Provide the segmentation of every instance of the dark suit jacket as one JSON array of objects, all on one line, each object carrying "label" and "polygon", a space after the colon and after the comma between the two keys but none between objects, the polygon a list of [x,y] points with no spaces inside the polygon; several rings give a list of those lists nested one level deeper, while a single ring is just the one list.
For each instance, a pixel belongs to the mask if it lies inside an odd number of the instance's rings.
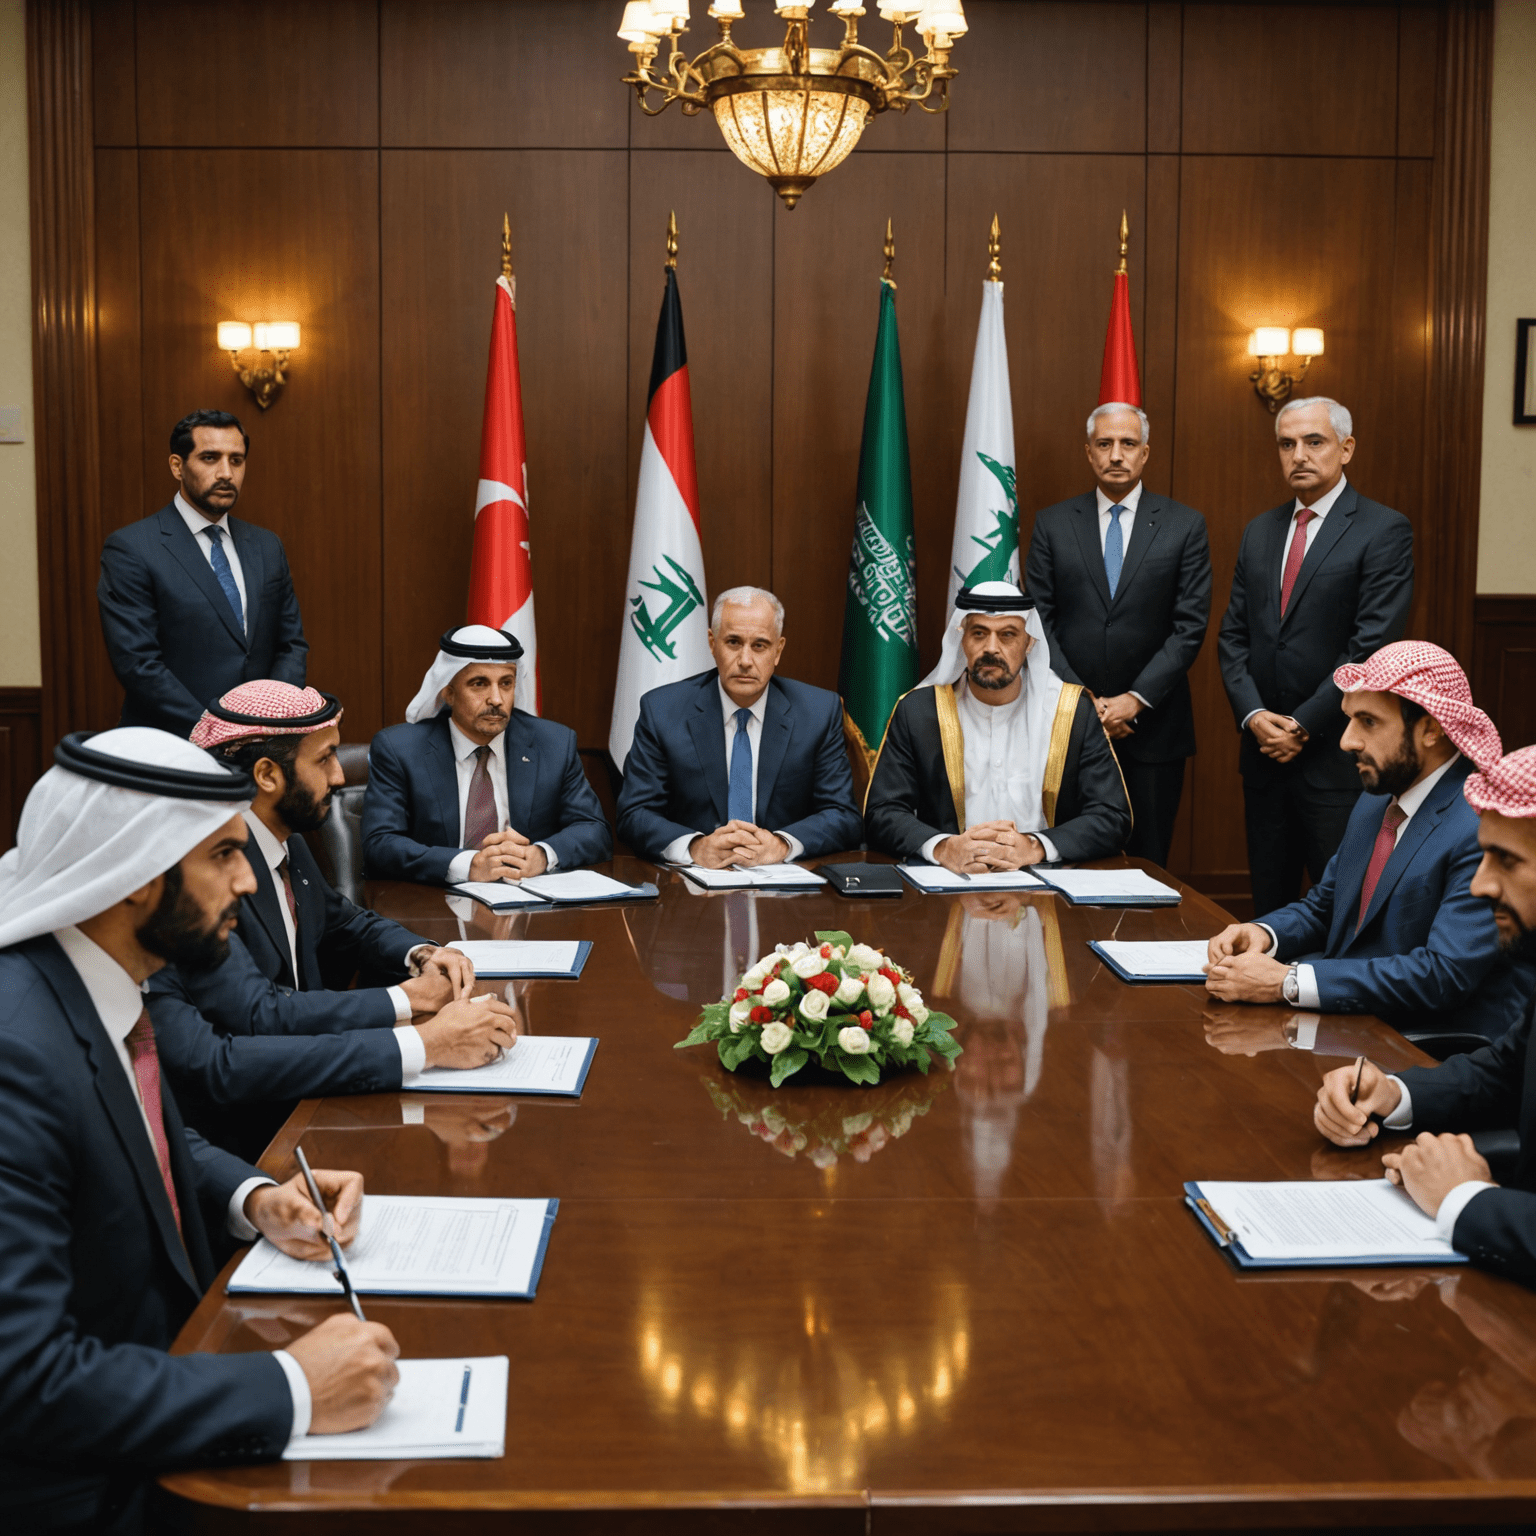
[{"label": "dark suit jacket", "polygon": [[1522,1147],[1513,1174],[1497,1188],[1480,1192],[1469,1201],[1454,1224],[1453,1245],[1478,1265],[1536,1286],[1536,1063],[1529,1048],[1533,1020],[1529,1008],[1521,1022],[1491,1045],[1474,1053],[1455,1056],[1439,1066],[1410,1068],[1397,1074],[1411,1092],[1413,1108],[1412,1132],[1463,1133],[1516,1126]]},{"label": "dark suit jacket", "polygon": [[1099,539],[1097,500],[1092,492],[1037,513],[1026,562],[1026,583],[1050,640],[1052,666],[1058,675],[1106,698],[1133,690],[1153,706],[1138,716],[1132,734],[1116,742],[1117,755],[1132,761],[1163,762],[1187,758],[1197,750],[1187,674],[1202,646],[1209,620],[1212,574],[1206,525],[1201,513],[1143,488],[1115,595],[1111,599]]},{"label": "dark suit jacket", "polygon": [[1332,672],[1345,661],[1360,661],[1403,635],[1413,592],[1412,529],[1405,516],[1360,495],[1348,484],[1318,530],[1301,567],[1286,615],[1279,614],[1282,565],[1294,498],[1252,520],[1244,530],[1228,607],[1219,631],[1219,657],[1224,683],[1238,727],[1253,710],[1266,709],[1293,718],[1308,731],[1310,740],[1291,764],[1278,764],[1262,754],[1252,733],[1244,730],[1239,762],[1244,778],[1256,784],[1274,781],[1289,772],[1299,772],[1306,783],[1316,788],[1355,789],[1360,781],[1352,759],[1338,748],[1345,722]]},{"label": "dark suit jacket", "polygon": [[258,1172],[185,1131],[174,1098],[162,1079],[163,1114],[183,1227],[180,1238],[131,1086],[83,984],[54,939],[45,936],[0,952],[0,1296],[0,1528],[76,1522],[93,1528],[110,1479],[141,1479],[174,1465],[271,1458],[282,1452],[291,1426],[291,1398],[282,1369],[268,1352],[171,1356],[165,1351],[217,1273],[229,1241],[223,1238],[228,1202],[240,1184]]},{"label": "dark suit jacket", "polygon": [[[430,720],[388,727],[373,738],[362,820],[366,874],[370,877],[445,885],[450,863],[461,850],[458,784],[449,726],[450,717],[446,711]],[[567,727],[514,709],[504,735],[509,824],[534,842],[547,842],[554,850],[561,870],[605,861],[612,856],[612,836],[600,804],[581,768],[575,733]]]},{"label": "dark suit jacket", "polygon": [[243,682],[268,678],[305,685],[307,645],[283,545],[274,533],[231,516],[228,527],[241,564],[246,594],[246,632],[242,634],[233,611],[196,540],[173,504],[108,536],[102,552],[98,599],[104,637],[112,666],[126,694],[120,725],[152,725],[186,737],[209,702]]},{"label": "dark suit jacket", "polygon": [[[911,859],[931,837],[960,831],[945,767],[933,687],[915,689],[903,697],[893,713],[872,777],[864,811],[868,847],[901,859]],[[1074,718],[1054,826],[1047,832],[1063,863],[1109,857],[1121,851],[1132,827],[1131,811],[1119,767],[1091,700],[1083,693]]]},{"label": "dark suit jacket", "polygon": [[[728,819],[728,770],[717,672],[713,669],[644,694],[617,804],[618,837],[643,857],[657,861],[671,842],[684,835],[711,832]],[[858,847],[863,836],[843,734],[841,703],[837,694],[775,675],[769,685],[758,751],[756,825],[796,837],[808,857]]]},{"label": "dark suit jacket", "polygon": [[1470,883],[1482,856],[1477,840],[1478,818],[1461,791],[1475,764],[1462,757],[1451,765],[1406,826],[1377,883],[1364,924],[1357,927],[1359,899],[1377,833],[1390,797],[1364,794],[1354,808],[1341,845],[1319,881],[1300,901],[1258,919],[1276,932],[1276,958],[1288,963],[1307,959],[1314,967],[1321,1006],[1325,1012],[1372,1012],[1397,1027],[1467,1030],[1494,1040],[1519,1021],[1536,982],[1531,966],[1502,960],[1490,903],[1471,894]]}]

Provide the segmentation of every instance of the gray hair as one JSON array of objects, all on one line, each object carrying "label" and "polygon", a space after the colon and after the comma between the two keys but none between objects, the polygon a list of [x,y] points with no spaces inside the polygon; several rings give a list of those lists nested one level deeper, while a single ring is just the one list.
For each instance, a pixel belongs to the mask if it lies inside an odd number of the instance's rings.
[{"label": "gray hair", "polygon": [[1110,413],[1123,412],[1131,412],[1138,418],[1141,430],[1141,443],[1145,446],[1149,441],[1149,419],[1143,410],[1126,402],[1109,402],[1097,406],[1087,419],[1086,436],[1090,441],[1094,436],[1096,424],[1100,417]]},{"label": "gray hair", "polygon": [[779,599],[769,590],[754,586],[737,586],[717,594],[712,608],[710,625],[711,631],[718,631],[724,606],[728,604],[747,606],[759,601],[765,601],[773,611],[778,632],[782,636],[784,625],[784,609]]},{"label": "gray hair", "polygon": [[1280,436],[1281,424],[1289,412],[1314,406],[1326,406],[1330,424],[1341,443],[1352,435],[1352,414],[1337,401],[1327,397],[1307,397],[1300,399],[1293,399],[1280,409],[1276,417],[1276,437]]}]

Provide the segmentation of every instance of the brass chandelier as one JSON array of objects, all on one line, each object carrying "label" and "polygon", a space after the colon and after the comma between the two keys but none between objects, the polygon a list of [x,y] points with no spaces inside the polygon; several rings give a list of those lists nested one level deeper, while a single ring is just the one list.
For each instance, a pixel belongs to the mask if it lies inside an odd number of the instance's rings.
[{"label": "brass chandelier", "polygon": [[[711,110],[728,146],[743,163],[766,178],[790,209],[818,178],[837,166],[854,149],[870,117],[892,108],[905,112],[912,104],[931,114],[948,110],[948,83],[957,73],[948,60],[954,41],[968,30],[961,0],[877,4],[881,17],[893,24],[892,46],[884,56],[859,43],[857,29],[866,7],[855,0],[832,0],[827,9],[844,23],[844,36],[838,48],[812,48],[809,41],[809,13],[814,2],[775,5],[776,14],[787,23],[783,43],[777,47],[741,49],[731,36],[732,23],[745,16],[740,0],[714,0],[707,12],[719,25],[720,39],[690,62],[679,45],[689,19],[689,0],[629,0],[618,33],[636,60],[623,82],[634,86],[642,112],[655,117],[676,100],[686,116]],[[927,51],[920,59],[903,41],[903,28],[913,24]],[[650,104],[652,91],[660,94],[659,105]]]}]

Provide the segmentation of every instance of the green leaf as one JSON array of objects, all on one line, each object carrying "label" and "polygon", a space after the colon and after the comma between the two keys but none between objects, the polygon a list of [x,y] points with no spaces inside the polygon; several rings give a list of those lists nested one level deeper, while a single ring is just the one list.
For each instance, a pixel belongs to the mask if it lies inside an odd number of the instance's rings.
[{"label": "green leaf", "polygon": [[674,1049],[680,1049],[706,1042],[715,1037],[715,1028],[708,1019],[697,1022],[684,1040],[676,1043]]},{"label": "green leaf", "polygon": [[753,1054],[756,1043],[754,1036],[744,1033],[739,1035],[729,1036],[721,1040],[719,1047],[720,1060],[727,1069],[733,1071],[748,1057]]},{"label": "green leaf", "polygon": [[817,942],[830,944],[835,948],[840,946],[846,951],[852,948],[854,941],[847,932],[839,930],[816,931],[815,936]]},{"label": "green leaf", "polygon": [[874,1084],[879,1081],[880,1073],[879,1065],[867,1055],[852,1055],[839,1051],[838,1056],[838,1065],[853,1082]]},{"label": "green leaf", "polygon": [[771,1085],[776,1088],[801,1068],[808,1058],[805,1050],[792,1046],[782,1051],[774,1058],[770,1078]]}]

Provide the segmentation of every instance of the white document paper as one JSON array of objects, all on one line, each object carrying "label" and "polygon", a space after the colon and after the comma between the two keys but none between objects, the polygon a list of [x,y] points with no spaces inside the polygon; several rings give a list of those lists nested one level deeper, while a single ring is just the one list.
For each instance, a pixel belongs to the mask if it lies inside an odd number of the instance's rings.
[{"label": "white document paper", "polygon": [[466,1069],[428,1068],[408,1085],[408,1091],[491,1093],[537,1093],[574,1094],[579,1090],[583,1068],[595,1041],[590,1037],[522,1036],[498,1060],[484,1066]]},{"label": "white document paper", "polygon": [[[527,1296],[535,1285],[551,1203],[545,1199],[492,1199],[365,1195],[359,1234],[345,1256],[354,1288],[361,1294]],[[342,1295],[330,1258],[308,1261],[287,1256],[263,1237],[250,1249],[229,1281],[228,1291],[264,1291]]]},{"label": "white document paper", "polygon": [[526,878],[521,883],[521,888],[553,901],[576,902],[603,900],[634,895],[633,887],[603,874],[590,870],[578,869]]},{"label": "white document paper", "polygon": [[1117,899],[1143,901],[1153,898],[1178,901],[1181,895],[1176,889],[1154,879],[1143,870],[1133,868],[1105,870],[1049,870],[1044,877],[1046,883],[1078,899],[1112,902]]},{"label": "white document paper", "polygon": [[465,882],[450,888],[455,892],[472,898],[493,907],[540,907],[548,905],[542,898],[527,891],[524,884],[499,881],[486,882]]},{"label": "white document paper", "polygon": [[474,940],[455,940],[448,946],[466,954],[474,964],[477,976],[489,977],[566,975],[574,968],[580,947],[576,941]]},{"label": "white document paper", "polygon": [[372,1426],[348,1433],[307,1435],[290,1444],[281,1458],[289,1461],[499,1458],[504,1454],[509,1359],[505,1356],[443,1359],[402,1359],[397,1362],[400,1378],[392,1398]]},{"label": "white document paper", "polygon": [[923,892],[953,892],[1040,887],[1042,882],[1026,870],[976,872],[966,875],[958,874],[942,866],[924,863],[910,863],[897,866]]},{"label": "white document paper", "polygon": [[1200,1193],[1234,1232],[1251,1258],[1274,1260],[1362,1260],[1413,1257],[1429,1262],[1460,1258],[1450,1244],[1436,1236],[1434,1219],[1425,1214],[1401,1188],[1382,1179],[1364,1181],[1240,1183],[1230,1182],[1199,1183]]},{"label": "white document paper", "polygon": [[1130,975],[1141,978],[1182,977],[1201,974],[1207,962],[1208,944],[1203,938],[1168,941],[1130,941],[1104,940],[1098,942],[1098,949],[1111,957]]},{"label": "white document paper", "polygon": [[791,863],[781,863],[751,867],[741,870],[708,868],[691,864],[684,869],[685,876],[706,889],[727,889],[819,886],[826,884],[825,877],[806,867]]}]

